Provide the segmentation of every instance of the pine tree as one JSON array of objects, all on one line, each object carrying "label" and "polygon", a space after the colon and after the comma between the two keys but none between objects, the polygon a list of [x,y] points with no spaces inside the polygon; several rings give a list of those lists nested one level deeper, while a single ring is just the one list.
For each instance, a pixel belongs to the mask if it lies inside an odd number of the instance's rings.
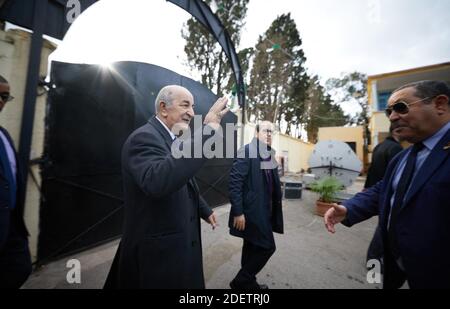
[{"label": "pine tree", "polygon": [[[188,63],[192,70],[200,72],[201,78],[201,82],[219,96],[222,96],[224,88],[231,90],[234,80],[231,73],[232,71],[227,58],[220,45],[204,26],[198,22],[195,18],[191,18],[186,23],[182,31],[182,37],[187,41],[184,49],[187,56]],[[247,6],[250,0],[204,0],[212,8],[227,30],[235,47],[239,46],[241,31],[245,24],[245,19],[247,12]],[[244,73],[248,67],[248,61],[253,49],[244,49],[237,54],[241,61],[242,69]]]},{"label": "pine tree", "polygon": [[299,126],[302,120],[301,117],[304,113],[304,101],[306,97],[306,91],[308,83],[308,77],[304,67],[306,59],[302,47],[302,41],[296,25],[289,13],[277,17],[266,32],[260,37],[255,48],[255,56],[253,66],[250,75],[250,84],[248,92],[249,98],[249,114],[254,116],[258,120],[269,120],[279,124],[284,120],[288,122],[287,133],[291,133],[290,125],[293,124]]},{"label": "pine tree", "polygon": [[305,128],[307,132],[309,142],[313,143],[317,143],[318,139],[318,131],[320,127],[344,126],[348,120],[340,106],[336,104],[334,104],[330,96],[326,91],[325,88],[320,85],[318,76],[312,77],[307,93],[308,95],[305,106],[306,105],[304,118],[305,122]]}]

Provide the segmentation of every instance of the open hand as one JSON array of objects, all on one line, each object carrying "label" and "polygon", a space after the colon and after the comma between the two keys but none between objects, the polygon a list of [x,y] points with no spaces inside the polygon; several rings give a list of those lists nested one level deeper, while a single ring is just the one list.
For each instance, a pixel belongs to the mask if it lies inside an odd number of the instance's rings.
[{"label": "open hand", "polygon": [[333,207],[331,208],[325,213],[324,218],[325,225],[327,230],[331,233],[335,233],[335,225],[341,222],[345,219],[347,213],[347,209],[343,206],[337,204],[333,204]]},{"label": "open hand", "polygon": [[204,123],[205,125],[209,125],[215,130],[217,130],[220,126],[221,119],[225,116],[226,113],[228,113],[229,109],[227,106],[228,99],[225,97],[221,97],[223,98],[219,98],[211,108],[205,118]]}]

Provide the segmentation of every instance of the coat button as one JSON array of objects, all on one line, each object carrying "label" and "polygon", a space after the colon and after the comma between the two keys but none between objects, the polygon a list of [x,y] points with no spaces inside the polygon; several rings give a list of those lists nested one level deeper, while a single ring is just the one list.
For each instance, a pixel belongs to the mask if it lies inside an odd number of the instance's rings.
[{"label": "coat button", "polygon": [[196,241],[192,241],[191,243],[193,248],[194,246],[195,248],[196,242]]},{"label": "coat button", "polygon": [[191,223],[194,219],[194,217],[192,215],[190,218]]}]

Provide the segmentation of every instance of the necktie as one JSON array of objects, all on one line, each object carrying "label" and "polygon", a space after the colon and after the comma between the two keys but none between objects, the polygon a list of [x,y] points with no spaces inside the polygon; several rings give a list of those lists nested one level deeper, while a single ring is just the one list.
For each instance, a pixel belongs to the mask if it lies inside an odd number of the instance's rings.
[{"label": "necktie", "polygon": [[15,184],[10,163],[8,159],[7,151],[2,139],[0,137],[0,162],[8,183],[8,187],[10,196],[10,207],[11,209],[15,208],[16,200],[16,184]]},{"label": "necktie", "polygon": [[388,233],[388,239],[391,252],[395,258],[399,257],[397,240],[395,233],[395,227],[398,217],[398,215],[402,207],[403,202],[413,177],[416,163],[417,155],[425,146],[421,143],[416,143],[413,147],[409,155],[404,169],[401,177],[397,186],[395,194],[394,202],[392,206],[389,228]]}]

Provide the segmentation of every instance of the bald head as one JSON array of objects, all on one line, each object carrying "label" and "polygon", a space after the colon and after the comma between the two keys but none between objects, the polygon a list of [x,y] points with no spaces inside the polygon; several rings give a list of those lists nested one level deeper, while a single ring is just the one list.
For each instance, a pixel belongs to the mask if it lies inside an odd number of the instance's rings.
[{"label": "bald head", "polygon": [[172,129],[175,124],[178,124],[181,129],[187,128],[194,115],[194,98],[190,91],[183,87],[176,85],[168,85],[161,89],[157,96],[155,103],[155,113],[161,121],[163,121],[169,129]]},{"label": "bald head", "polygon": [[175,85],[169,85],[164,87],[163,87],[158,94],[155,101],[155,114],[158,114],[160,110],[160,105],[162,102],[166,104],[166,106],[171,106],[173,103],[174,96],[175,96],[179,94],[186,94],[191,96],[192,98],[192,94],[185,88],[181,86]]}]

